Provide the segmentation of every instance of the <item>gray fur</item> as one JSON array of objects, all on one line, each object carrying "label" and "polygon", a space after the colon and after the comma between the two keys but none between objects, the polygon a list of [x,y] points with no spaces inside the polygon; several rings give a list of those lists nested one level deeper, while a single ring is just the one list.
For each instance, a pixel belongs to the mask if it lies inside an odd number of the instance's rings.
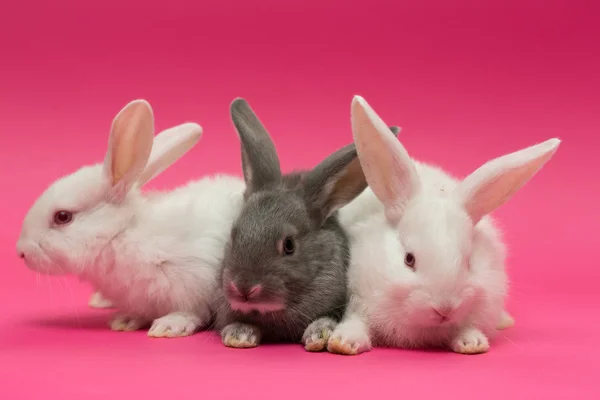
[{"label": "gray fur", "polygon": [[[233,226],[230,240],[226,248],[220,278],[222,300],[217,311],[216,326],[225,342],[236,331],[259,329],[262,341],[300,342],[306,329],[317,320],[323,319],[314,330],[332,326],[322,321],[339,321],[343,314],[346,302],[346,273],[349,261],[349,245],[347,236],[338,222],[336,210],[358,196],[367,186],[353,145],[349,145],[329,156],[311,171],[290,173],[259,187],[254,185],[248,192],[245,204],[238,219]],[[259,314],[256,310],[248,313],[232,310],[227,299],[228,283],[232,279],[240,290],[245,291],[257,283],[263,285],[263,290],[257,302],[264,303],[282,299],[285,309]],[[263,157],[275,147],[251,148],[263,141],[242,140],[243,151],[252,181],[256,182],[255,165],[260,167],[265,164],[255,159]],[[278,251],[277,242],[287,236],[295,237],[295,254],[285,256]],[[255,137],[256,132],[240,133],[240,138],[245,135]],[[263,134],[267,134],[265,128],[253,126]],[[316,332],[310,331],[307,336],[313,340]],[[238,118],[233,103],[232,118]],[[238,329],[232,331],[231,324],[237,324]],[[273,154],[268,154],[267,158],[272,162]],[[248,114],[245,119],[253,119]]]}]

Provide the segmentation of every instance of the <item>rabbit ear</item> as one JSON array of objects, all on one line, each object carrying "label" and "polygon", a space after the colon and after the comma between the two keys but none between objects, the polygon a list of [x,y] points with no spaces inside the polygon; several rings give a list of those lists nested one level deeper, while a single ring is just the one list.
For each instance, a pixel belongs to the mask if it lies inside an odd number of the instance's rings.
[{"label": "rabbit ear", "polygon": [[312,216],[316,218],[319,226],[338,209],[350,202],[360,194],[368,186],[358,158],[355,145],[351,144],[341,149],[329,156],[305,176],[303,182],[305,195]]},{"label": "rabbit ear", "polygon": [[232,103],[230,109],[232,119],[241,141],[242,162],[243,172],[247,187],[250,192],[254,192],[271,184],[277,182],[281,179],[281,173],[280,164],[274,144],[270,136],[260,121],[247,102],[241,98],[237,98]]},{"label": "rabbit ear", "polygon": [[391,130],[361,96],[355,96],[352,102],[351,116],[354,139],[361,165],[369,185],[375,194],[385,207],[386,216],[390,222],[396,224],[399,220],[407,203],[416,193],[420,187],[420,181],[413,162],[404,147],[395,137]]},{"label": "rabbit ear", "polygon": [[153,143],[154,127],[153,114],[150,104],[144,100],[136,100],[131,102],[122,109],[114,119],[109,138],[108,150],[104,162],[104,171],[111,185],[110,196],[111,200],[119,202],[124,199],[126,195],[137,180],[145,167],[151,152]]},{"label": "rabbit ear", "polygon": [[491,160],[476,170],[464,179],[456,189],[456,193],[472,220],[474,225],[483,217],[488,214],[504,203],[518,191],[528,180],[532,178],[553,155],[557,149],[561,141],[555,138],[519,151]]},{"label": "rabbit ear", "polygon": [[161,132],[154,138],[154,143],[150,157],[146,166],[138,180],[138,184],[142,186],[156,177],[174,163],[197,144],[201,137],[203,131],[200,125],[193,123],[186,123],[168,129]]}]

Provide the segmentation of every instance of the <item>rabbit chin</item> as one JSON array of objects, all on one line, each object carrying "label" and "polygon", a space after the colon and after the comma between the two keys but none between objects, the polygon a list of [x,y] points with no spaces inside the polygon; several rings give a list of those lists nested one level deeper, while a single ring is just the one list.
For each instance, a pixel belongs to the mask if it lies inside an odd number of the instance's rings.
[{"label": "rabbit chin", "polygon": [[28,269],[35,272],[40,273],[47,275],[53,275],[57,276],[70,274],[69,272],[62,269],[60,265],[53,262],[46,257],[37,258],[28,257],[23,260]]},{"label": "rabbit chin", "polygon": [[243,302],[236,300],[230,300],[229,302],[232,310],[240,312],[246,314],[256,311],[262,314],[266,314],[272,312],[280,311],[285,309],[285,304],[281,302],[270,303],[252,302]]}]

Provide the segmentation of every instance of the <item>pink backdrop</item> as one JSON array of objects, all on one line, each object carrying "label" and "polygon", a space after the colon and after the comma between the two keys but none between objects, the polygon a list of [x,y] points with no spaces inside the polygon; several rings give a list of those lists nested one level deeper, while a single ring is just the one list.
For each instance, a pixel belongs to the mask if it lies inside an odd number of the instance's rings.
[{"label": "pink backdrop", "polygon": [[[0,15],[0,151],[3,217],[0,227],[2,270],[0,285],[0,397],[6,399],[67,398],[245,398],[430,398],[600,398],[597,369],[600,359],[598,309],[598,174],[600,55],[597,1],[558,0],[485,2],[478,0],[431,1],[377,0],[114,1],[89,2],[72,0],[36,1],[4,2]],[[300,346],[266,346],[245,352],[223,348],[212,332],[176,340],[150,340],[142,333],[111,333],[106,327],[108,313],[86,309],[89,287],[71,279],[38,277],[17,259],[14,247],[23,217],[31,203],[52,180],[82,165],[102,160],[111,119],[124,104],[135,98],[147,98],[154,107],[158,130],[188,120],[202,123],[206,133],[196,150],[155,181],[153,187],[171,187],[198,176],[218,172],[240,173],[239,145],[227,112],[232,98],[242,95],[249,101],[273,135],[286,170],[311,166],[351,139],[349,113],[352,94],[362,94],[388,123],[403,126],[402,140],[415,157],[437,163],[463,176],[488,159],[555,136],[564,140],[555,158],[512,200],[497,213],[510,246],[510,274],[514,283],[509,308],[518,321],[516,327],[503,333],[488,354],[470,357],[443,352],[379,350],[354,358],[305,353]]]}]

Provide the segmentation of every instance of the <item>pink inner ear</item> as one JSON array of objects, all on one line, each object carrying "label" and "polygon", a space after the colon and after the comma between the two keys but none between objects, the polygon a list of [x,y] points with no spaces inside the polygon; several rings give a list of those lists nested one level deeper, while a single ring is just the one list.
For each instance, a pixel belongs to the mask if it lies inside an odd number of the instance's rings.
[{"label": "pink inner ear", "polygon": [[466,210],[475,224],[484,216],[490,213],[510,199],[515,193],[533,177],[552,156],[561,142],[557,139],[552,139],[547,141],[493,160],[485,164],[463,180],[457,189]]},{"label": "pink inner ear", "polygon": [[491,212],[497,207],[505,203],[522,185],[522,175],[529,175],[527,170],[522,173],[518,170],[508,172],[503,175],[490,178],[490,180],[484,182],[471,193],[465,204],[465,208],[472,219],[474,223],[478,222],[481,218]]},{"label": "pink inner ear", "polygon": [[113,124],[111,136],[111,172],[113,185],[115,185],[123,179],[123,177],[129,173],[137,174],[141,172],[151,152],[153,140],[153,118],[151,109],[147,103],[141,101],[132,103],[120,112]]},{"label": "pink inner ear", "polygon": [[154,138],[154,142],[150,158],[142,174],[138,180],[140,185],[144,185],[164,171],[195,146],[202,134],[202,128],[198,125],[194,123],[186,123],[166,130],[160,133]]}]

